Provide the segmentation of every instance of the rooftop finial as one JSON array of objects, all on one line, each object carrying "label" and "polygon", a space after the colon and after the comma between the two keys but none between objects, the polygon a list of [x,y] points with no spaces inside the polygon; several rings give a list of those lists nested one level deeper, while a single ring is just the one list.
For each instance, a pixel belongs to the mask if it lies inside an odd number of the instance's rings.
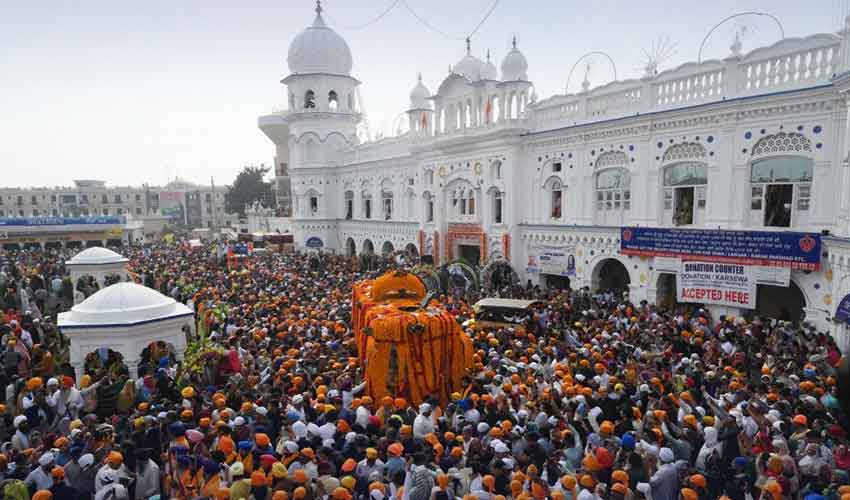
[{"label": "rooftop finial", "polygon": [[320,16],[323,10],[321,4],[321,0],[316,0],[316,5],[315,12]]},{"label": "rooftop finial", "polygon": [[516,36],[513,36],[512,41],[512,45],[513,49],[516,49],[517,43],[517,41]]},{"label": "rooftop finial", "polygon": [[469,55],[471,52],[471,41],[469,37],[467,37],[466,40],[466,46],[467,54]]},{"label": "rooftop finial", "polygon": [[738,29],[735,34],[735,39],[730,47],[731,55],[736,57],[741,56],[742,48],[742,44],[740,36],[741,32]]}]

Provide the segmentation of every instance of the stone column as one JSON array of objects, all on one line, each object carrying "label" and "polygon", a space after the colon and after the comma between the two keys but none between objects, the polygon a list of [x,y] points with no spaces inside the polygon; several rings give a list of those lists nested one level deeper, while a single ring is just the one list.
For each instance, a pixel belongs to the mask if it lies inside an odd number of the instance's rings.
[{"label": "stone column", "polygon": [[125,358],[123,363],[127,366],[130,378],[135,379],[138,375],[138,367],[140,360],[136,358]]},{"label": "stone column", "polygon": [[84,375],[84,361],[81,360],[76,362],[72,362],[71,364],[74,370],[76,381],[78,385],[79,385]]}]

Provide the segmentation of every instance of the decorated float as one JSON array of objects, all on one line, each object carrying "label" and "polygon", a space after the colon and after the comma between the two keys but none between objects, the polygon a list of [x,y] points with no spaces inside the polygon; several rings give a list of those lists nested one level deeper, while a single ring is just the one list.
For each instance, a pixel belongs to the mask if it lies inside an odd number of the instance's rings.
[{"label": "decorated float", "polygon": [[465,376],[473,364],[473,349],[470,337],[465,334],[456,320],[441,304],[433,300],[422,280],[413,274],[402,271],[390,271],[375,279],[356,283],[353,290],[352,320],[360,361],[364,367],[368,393],[375,401],[385,396],[402,397],[417,404],[429,396],[437,396],[444,405],[453,392],[462,390]]}]

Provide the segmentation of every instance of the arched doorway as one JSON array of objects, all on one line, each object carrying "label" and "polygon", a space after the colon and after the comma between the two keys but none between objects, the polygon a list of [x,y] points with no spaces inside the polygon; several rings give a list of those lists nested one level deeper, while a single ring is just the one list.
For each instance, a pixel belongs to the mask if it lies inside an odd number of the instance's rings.
[{"label": "arched doorway", "polygon": [[628,271],[625,266],[619,260],[612,258],[608,258],[600,261],[596,266],[592,274],[592,287],[594,291],[616,291],[620,292],[627,291],[630,283],[630,279]]},{"label": "arched doorway", "polygon": [[[176,365],[177,360],[174,345],[168,342],[162,341],[156,341],[147,345],[140,354],[139,371],[145,374],[152,374],[156,372],[158,368],[164,368]],[[187,342],[191,340],[187,338]]]},{"label": "arched doorway", "polygon": [[128,369],[124,361],[122,353],[113,350],[106,347],[101,347],[87,354],[84,360],[84,373],[92,377],[92,382],[96,382],[109,373],[115,378],[122,373],[127,373]]},{"label": "arched doorway", "polygon": [[74,283],[75,298],[75,304],[81,302],[95,293],[100,290],[101,286],[95,276],[88,274],[83,274],[78,277],[76,283]]},{"label": "arched doorway", "polygon": [[419,251],[415,244],[411,243],[408,243],[405,247],[405,252],[418,260],[419,256]]},{"label": "arched doorway", "polygon": [[388,257],[394,252],[394,248],[393,244],[389,241],[385,241],[382,246],[381,253],[383,257]]},{"label": "arched doorway", "polygon": [[671,310],[675,307],[677,300],[677,282],[676,275],[671,273],[661,273],[658,277],[656,288],[656,304],[659,308]]},{"label": "arched doorway", "polygon": [[374,246],[370,239],[366,239],[363,243],[363,247],[362,252],[363,254],[370,255],[374,254]]},{"label": "arched doorway", "polygon": [[804,294],[797,284],[791,281],[788,287],[773,286],[767,285],[757,285],[756,309],[754,313],[762,317],[771,318],[784,321],[799,322],[804,318],[804,309],[806,306],[806,300]]},{"label": "arched doorway", "polygon": [[98,388],[97,406],[92,410],[101,418],[105,418],[115,414],[117,410],[119,395],[126,385],[127,376],[131,375],[127,366],[121,353],[105,347],[101,347],[87,354],[84,359],[83,373],[89,376],[92,383],[102,382]]},{"label": "arched doorway", "polygon": [[356,245],[353,239],[349,237],[346,241],[345,246],[345,252],[346,256],[351,257],[355,255],[356,253]]}]

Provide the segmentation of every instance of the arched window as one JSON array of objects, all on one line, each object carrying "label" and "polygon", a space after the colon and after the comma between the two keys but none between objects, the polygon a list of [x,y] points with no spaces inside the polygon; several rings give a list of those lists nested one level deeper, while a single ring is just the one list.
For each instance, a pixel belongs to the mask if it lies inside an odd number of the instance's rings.
[{"label": "arched window", "polygon": [[462,124],[462,106],[463,105],[459,104],[454,106],[454,129],[456,130],[461,128]]},{"label": "arched window", "polygon": [[497,96],[493,96],[492,99],[491,119],[490,122],[495,123],[499,121],[501,109],[501,99]]},{"label": "arched window", "polygon": [[471,103],[467,102],[464,113],[465,117],[464,116],[465,120],[464,122],[466,128],[471,128],[473,124],[472,121],[472,110]]},{"label": "arched window", "polygon": [[353,217],[354,205],[354,192],[349,190],[344,192],[345,214],[345,219],[350,221]]},{"label": "arched window", "polygon": [[797,221],[808,214],[811,200],[811,186],[813,175],[813,159],[799,156],[773,156],[754,160],[751,164],[751,214],[754,219],[769,227],[790,227]]},{"label": "arched window", "polygon": [[330,111],[337,111],[338,107],[338,101],[337,94],[335,91],[331,90],[328,95],[328,107]]},{"label": "arched window", "polygon": [[664,209],[673,211],[672,221],[674,225],[689,225],[695,223],[695,210],[704,210],[706,206],[707,166],[704,162],[686,161],[673,164],[664,168],[663,174],[664,196]]},{"label": "arched window", "polygon": [[434,181],[434,174],[433,170],[426,170],[425,175],[425,184],[428,185],[433,185]]},{"label": "arched window", "polygon": [[609,151],[600,155],[594,165],[597,170],[595,182],[596,198],[596,206],[599,222],[608,225],[622,223],[621,211],[630,210],[630,175],[627,169],[629,162],[628,156],[623,151]]},{"label": "arched window", "polygon": [[548,203],[549,217],[550,219],[559,220],[562,218],[563,206],[563,187],[561,181],[556,177],[551,177],[544,185],[544,189],[548,194]]},{"label": "arched window", "polygon": [[445,191],[446,215],[450,221],[467,222],[474,216],[477,208],[477,202],[475,190],[468,181],[458,180],[447,186]]},{"label": "arched window", "polygon": [[306,195],[307,201],[307,211],[310,216],[316,216],[319,211],[319,193],[313,190],[309,190]]},{"label": "arched window", "polygon": [[353,98],[351,93],[347,93],[347,110],[350,111],[354,111],[355,109],[354,110]]},{"label": "arched window", "polygon": [[445,133],[447,124],[446,123],[446,110],[443,108],[441,108],[439,117],[440,119],[440,123],[439,132],[441,133]]},{"label": "arched window", "polygon": [[316,106],[315,97],[315,93],[311,90],[306,90],[304,98],[304,109],[314,109]]},{"label": "arched window", "polygon": [[434,199],[432,193],[426,192],[423,196],[424,201],[425,205],[425,222],[430,223],[434,221]]},{"label": "arched window", "polygon": [[361,194],[362,204],[362,215],[364,219],[371,219],[372,211],[372,197],[371,193],[364,189]]},{"label": "arched window", "polygon": [[382,203],[382,207],[384,220],[391,220],[393,213],[393,193],[386,189],[382,189],[381,195]]},{"label": "arched window", "polygon": [[596,188],[597,210],[601,211],[616,210],[630,210],[630,176],[627,170],[619,168],[610,168],[598,172],[596,175]]},{"label": "arched window", "polygon": [[295,102],[295,96],[293,92],[289,92],[289,109],[294,111],[296,107]]},{"label": "arched window", "polygon": [[503,193],[497,190],[494,190],[492,195],[493,199],[493,223],[498,224],[503,223]]},{"label": "arched window", "polygon": [[706,150],[701,144],[692,142],[683,142],[670,147],[665,152],[663,156],[664,167],[662,172],[663,196],[663,207],[665,211],[665,219],[672,220],[673,225],[682,225],[701,224],[706,206],[706,195],[708,179],[707,175]]}]

